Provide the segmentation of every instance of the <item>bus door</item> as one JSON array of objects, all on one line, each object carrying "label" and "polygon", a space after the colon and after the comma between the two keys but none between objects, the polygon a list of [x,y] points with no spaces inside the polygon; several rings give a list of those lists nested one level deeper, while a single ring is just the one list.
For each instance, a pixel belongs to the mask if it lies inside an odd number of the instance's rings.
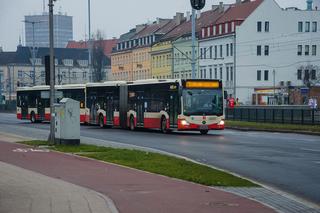
[{"label": "bus door", "polygon": [[27,119],[28,113],[28,98],[27,94],[23,94],[22,96],[21,94],[21,113],[22,119]]},{"label": "bus door", "polygon": [[40,120],[45,120],[45,101],[43,99],[39,98],[35,99],[37,100],[37,109],[39,118],[36,118]]},{"label": "bus door", "polygon": [[145,104],[144,101],[144,93],[142,92],[137,92],[137,97],[136,101],[137,107],[137,126],[141,127],[145,126],[143,125],[144,123],[144,110],[145,112],[144,107],[145,109],[144,104]]},{"label": "bus door", "polygon": [[97,108],[98,104],[97,101],[96,96],[95,94],[90,97],[91,98],[90,103],[91,101],[90,112],[90,124],[97,124]]},{"label": "bus door", "polygon": [[178,120],[179,106],[179,96],[177,92],[171,92],[169,96],[169,113],[170,127],[177,127]]},{"label": "bus door", "polygon": [[107,123],[108,125],[112,125],[113,124],[114,114],[114,106],[113,93],[107,93],[106,107],[106,111]]}]

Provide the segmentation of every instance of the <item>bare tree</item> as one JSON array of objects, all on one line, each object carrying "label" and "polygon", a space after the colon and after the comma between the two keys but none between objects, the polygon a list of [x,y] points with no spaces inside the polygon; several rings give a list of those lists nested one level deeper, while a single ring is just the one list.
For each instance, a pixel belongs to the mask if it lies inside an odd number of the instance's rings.
[{"label": "bare tree", "polygon": [[299,67],[302,72],[302,79],[305,86],[309,88],[320,85],[320,70],[319,66],[313,65],[309,65],[305,66]]},{"label": "bare tree", "polygon": [[100,82],[104,80],[103,74],[104,72],[104,63],[106,55],[105,57],[104,53],[104,38],[103,34],[99,29],[93,37],[94,39],[92,47],[92,57],[93,77],[93,81],[96,82]]}]

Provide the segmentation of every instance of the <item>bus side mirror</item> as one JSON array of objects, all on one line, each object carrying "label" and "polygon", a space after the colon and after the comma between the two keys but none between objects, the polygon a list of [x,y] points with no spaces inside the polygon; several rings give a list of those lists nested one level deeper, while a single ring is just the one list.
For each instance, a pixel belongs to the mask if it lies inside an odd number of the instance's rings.
[{"label": "bus side mirror", "polygon": [[228,92],[226,91],[224,91],[224,99],[228,99]]}]

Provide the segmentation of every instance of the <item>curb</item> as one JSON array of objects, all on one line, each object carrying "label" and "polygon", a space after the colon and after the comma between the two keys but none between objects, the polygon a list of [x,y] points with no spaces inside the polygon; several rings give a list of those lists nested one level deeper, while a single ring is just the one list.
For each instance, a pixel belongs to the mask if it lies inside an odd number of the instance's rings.
[{"label": "curb", "polygon": [[287,130],[279,130],[261,129],[257,128],[241,127],[225,127],[225,129],[235,130],[247,132],[255,131],[256,132],[261,132],[278,133],[285,133],[298,134],[307,135],[320,136],[320,133],[314,132],[303,131]]}]

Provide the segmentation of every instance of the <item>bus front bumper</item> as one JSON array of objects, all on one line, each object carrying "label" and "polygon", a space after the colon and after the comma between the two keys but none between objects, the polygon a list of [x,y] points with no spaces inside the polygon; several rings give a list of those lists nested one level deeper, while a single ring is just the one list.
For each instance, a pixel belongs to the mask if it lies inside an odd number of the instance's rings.
[{"label": "bus front bumper", "polygon": [[185,120],[179,120],[178,123],[178,131],[193,131],[210,130],[224,130],[225,126],[225,125],[224,121],[220,121],[219,123],[204,125],[195,124],[191,123],[185,122]]}]

